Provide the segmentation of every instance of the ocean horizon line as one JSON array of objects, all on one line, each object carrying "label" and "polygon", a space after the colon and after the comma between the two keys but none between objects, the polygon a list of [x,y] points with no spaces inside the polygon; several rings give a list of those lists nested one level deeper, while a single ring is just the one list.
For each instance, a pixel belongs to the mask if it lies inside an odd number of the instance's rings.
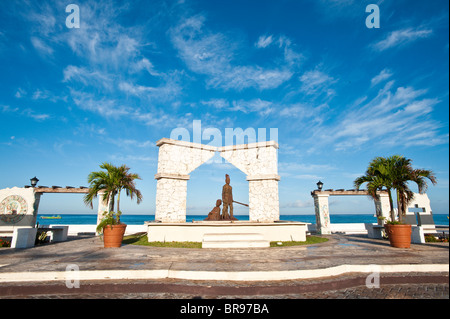
[{"label": "ocean horizon line", "polygon": [[[37,221],[41,224],[66,224],[70,225],[83,224],[96,224],[97,220],[97,214],[92,213],[88,214],[46,214],[38,214]],[[336,213],[334,214],[330,214],[330,223],[377,223],[377,218],[372,214],[365,213],[363,214],[350,214]],[[120,217],[122,222],[131,225],[141,225],[148,221],[155,221],[155,214],[124,214]],[[280,214],[280,220],[285,221],[302,222],[316,224],[316,218],[315,214]],[[438,225],[448,225],[448,219],[446,214],[434,215],[433,213],[435,224]],[[205,219],[208,216],[204,214],[186,214],[186,222],[197,221]],[[239,220],[248,221],[250,217],[247,215],[235,215]]]},{"label": "ocean horizon line", "polygon": [[[38,215],[97,215],[97,213],[38,213]],[[280,215],[288,216],[292,215],[293,216],[306,216],[315,215],[315,213],[280,213]],[[334,213],[334,212],[330,214],[333,215],[375,215],[375,213],[342,213],[338,212]],[[151,216],[155,216],[154,212],[149,214],[143,213],[122,213],[122,216],[131,215]],[[203,213],[199,214],[194,214],[196,213],[189,214],[188,212],[187,216],[191,215],[196,216],[203,216],[203,215],[207,216],[208,215]],[[433,215],[449,215],[449,213],[434,213],[433,211]],[[250,216],[247,214],[233,214],[236,216]]]}]

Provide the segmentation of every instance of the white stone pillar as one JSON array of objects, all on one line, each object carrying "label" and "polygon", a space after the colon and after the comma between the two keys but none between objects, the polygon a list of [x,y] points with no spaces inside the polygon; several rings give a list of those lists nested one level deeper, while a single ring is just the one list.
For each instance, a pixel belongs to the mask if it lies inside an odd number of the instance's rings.
[{"label": "white stone pillar", "polygon": [[98,202],[97,219],[97,226],[103,218],[104,214],[104,212],[109,210],[108,204],[108,200],[103,200],[104,192],[101,191],[97,193]]},{"label": "white stone pillar", "polygon": [[330,220],[329,207],[329,194],[322,194],[317,191],[312,193],[314,200],[316,219],[316,229],[317,233],[323,235],[327,234],[331,234]]},{"label": "white stone pillar", "polygon": [[281,179],[278,175],[268,175],[264,176],[248,176],[247,179],[249,182],[249,220],[255,222],[272,222],[280,220],[279,205],[278,181]]},{"label": "white stone pillar", "polygon": [[[379,198],[378,200],[374,200],[376,212],[376,216],[379,217],[384,217],[384,221],[388,221],[391,219],[390,216],[390,206],[389,197],[388,193],[384,192],[383,193],[379,193]],[[379,226],[384,224],[383,220],[382,220],[378,218],[378,222]]]},{"label": "white stone pillar", "polygon": [[179,223],[186,222],[186,209],[187,187],[187,182],[190,177],[188,175],[163,174],[159,173],[154,176],[157,180],[156,203],[155,220],[166,223]]}]

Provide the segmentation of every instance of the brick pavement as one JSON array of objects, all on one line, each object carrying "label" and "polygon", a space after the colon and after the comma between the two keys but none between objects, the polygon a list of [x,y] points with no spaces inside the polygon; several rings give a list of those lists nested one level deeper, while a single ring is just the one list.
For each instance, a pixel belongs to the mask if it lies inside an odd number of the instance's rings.
[{"label": "brick pavement", "polygon": [[[448,244],[412,245],[411,249],[397,249],[390,247],[386,241],[370,240],[360,236],[331,235],[328,243],[316,245],[278,248],[221,250],[160,248],[127,245],[119,249],[103,249],[100,242],[95,237],[21,250],[0,249],[0,277],[15,273],[38,274],[43,271],[62,272],[68,264],[77,264],[82,271],[107,271],[111,270],[130,271],[148,269],[167,269],[197,271],[227,271],[241,273],[264,271],[292,271],[318,269],[337,266],[342,264],[367,265],[377,264],[397,266],[446,265],[448,270],[449,248]],[[409,299],[449,299],[448,271],[439,272],[423,270],[419,272],[382,273],[380,279],[380,287],[370,289],[364,284],[368,274],[354,273],[345,273],[339,276],[290,280],[235,281],[175,279],[171,278],[146,280],[104,280],[88,281],[82,280],[80,288],[68,289],[62,280],[39,282],[9,282],[4,280],[0,285],[0,298],[58,298],[62,299],[81,298],[95,299],[110,298],[136,299],[153,298],[202,298],[213,299],[217,298],[322,299],[390,299],[394,298]]]},{"label": "brick pavement", "polygon": [[129,280],[109,281],[82,281],[79,288],[68,288],[65,282],[48,283],[42,282],[20,283],[5,283],[0,286],[0,298],[79,299],[109,299],[113,298],[126,299],[147,299],[151,298],[164,299],[193,299],[197,298],[208,299],[244,299],[248,298],[273,299],[449,299],[449,282],[448,273],[422,274],[418,273],[384,275],[380,277],[379,286],[371,287],[366,286],[366,277],[359,274],[349,274],[326,278],[284,281],[250,282],[222,282],[178,280],[169,279],[161,280],[145,280],[133,281]]}]

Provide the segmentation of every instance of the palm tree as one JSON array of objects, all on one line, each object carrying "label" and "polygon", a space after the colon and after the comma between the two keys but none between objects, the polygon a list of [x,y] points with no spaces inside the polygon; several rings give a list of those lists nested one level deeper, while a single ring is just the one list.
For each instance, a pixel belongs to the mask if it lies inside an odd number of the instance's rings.
[{"label": "palm tree", "polygon": [[428,186],[426,180],[426,178],[430,180],[434,186],[437,182],[435,175],[431,170],[417,169],[413,169],[412,164],[412,160],[401,156],[397,156],[394,161],[393,178],[393,188],[397,190],[397,203],[399,215],[399,221],[402,222],[405,215],[406,215],[408,203],[414,198],[414,192],[408,187],[408,182],[413,182],[417,184],[419,193],[424,194],[426,191]]},{"label": "palm tree", "polygon": [[103,192],[103,196],[102,200],[107,202],[108,210],[112,212],[114,205],[114,200],[116,193],[115,185],[116,185],[115,177],[113,173],[114,171],[114,166],[108,163],[104,163],[99,167],[107,171],[100,171],[92,172],[88,175],[89,191],[84,197],[84,203],[92,208],[94,207],[92,203],[95,198],[97,198],[97,195],[100,191]]},{"label": "palm tree", "polygon": [[391,190],[395,189],[397,194],[397,204],[399,217],[399,221],[402,222],[403,218],[406,214],[407,204],[413,199],[414,194],[410,189],[408,185],[410,181],[414,182],[418,185],[419,193],[424,193],[427,188],[426,177],[435,185],[436,179],[432,171],[420,169],[413,169],[411,164],[412,160],[398,155],[394,155],[387,158],[377,157],[370,163],[365,175],[358,178],[354,181],[354,185],[358,189],[363,183],[367,183],[367,189],[369,193],[374,199],[378,198],[376,191],[386,187],[388,191],[389,195],[391,213],[391,221],[395,220]]},{"label": "palm tree", "polygon": [[133,199],[135,195],[139,205],[143,198],[141,192],[136,188],[135,183],[135,179],[141,179],[139,175],[134,173],[130,173],[129,170],[130,168],[125,165],[121,165],[120,167],[116,168],[117,184],[117,191],[118,195],[117,204],[117,212],[120,212],[120,196],[121,190],[125,189],[127,196]]},{"label": "palm tree", "polygon": [[101,163],[100,168],[107,171],[103,171],[91,172],[88,176],[88,183],[90,184],[89,191],[84,198],[84,203],[92,208],[93,206],[92,202],[100,191],[104,193],[102,200],[107,201],[108,210],[113,212],[114,208],[115,196],[118,195],[117,206],[117,212],[120,217],[120,194],[121,190],[125,189],[127,194],[132,200],[134,196],[136,196],[138,205],[142,200],[142,193],[136,188],[134,180],[137,179],[141,179],[138,174],[129,173],[130,168],[125,165],[117,167],[109,163]]},{"label": "palm tree", "polygon": [[377,157],[371,161],[366,171],[366,174],[358,178],[354,181],[354,185],[358,190],[362,184],[367,183],[367,190],[369,194],[374,200],[379,198],[377,191],[382,190],[383,187],[386,187],[389,197],[390,208],[390,212],[391,220],[395,220],[395,213],[393,204],[393,200],[391,192],[393,185],[390,172],[392,169],[392,161],[383,157]]}]

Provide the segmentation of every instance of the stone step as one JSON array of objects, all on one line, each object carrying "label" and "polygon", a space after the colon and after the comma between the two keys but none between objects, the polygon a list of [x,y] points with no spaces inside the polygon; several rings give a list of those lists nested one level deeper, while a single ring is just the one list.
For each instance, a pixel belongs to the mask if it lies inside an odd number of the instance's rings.
[{"label": "stone step", "polygon": [[270,242],[268,241],[263,240],[260,240],[256,241],[215,241],[203,242],[202,244],[202,248],[263,248],[270,247]]},{"label": "stone step", "polygon": [[263,235],[258,233],[208,233],[203,236],[202,248],[261,248],[270,247],[270,242],[264,239]]},{"label": "stone step", "polygon": [[206,233],[203,237],[203,241],[238,241],[242,240],[246,241],[257,240],[264,240],[264,236],[262,234],[258,233]]}]

